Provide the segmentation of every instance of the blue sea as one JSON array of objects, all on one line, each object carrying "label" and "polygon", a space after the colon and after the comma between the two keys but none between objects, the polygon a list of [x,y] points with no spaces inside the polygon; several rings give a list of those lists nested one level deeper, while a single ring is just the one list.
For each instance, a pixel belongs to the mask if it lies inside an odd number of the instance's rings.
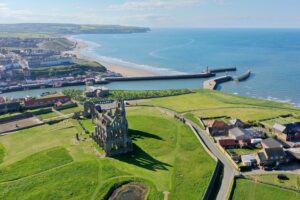
[{"label": "blue sea", "polygon": [[[247,96],[293,103],[296,107],[300,105],[300,29],[152,29],[152,31],[145,33],[132,34],[80,35],[73,36],[74,38],[86,41],[90,46],[81,52],[88,56],[98,58],[104,61],[121,65],[150,70],[163,74],[190,73],[203,71],[207,66],[214,68],[219,67],[237,66],[238,71],[230,74],[234,76],[243,73],[250,68],[253,73],[251,78],[244,82],[239,83],[233,82],[223,83],[219,89],[226,92]],[[120,82],[107,85],[108,88],[115,89],[161,89],[184,88],[202,88],[203,79],[192,79],[190,80],[143,81],[135,82]]]},{"label": "blue sea", "polygon": [[[254,73],[249,80],[241,83],[231,82],[223,84],[220,89],[227,92],[254,97],[289,102],[299,106],[300,100],[300,29],[154,29],[147,33],[132,34],[98,35],[79,35],[74,38],[86,41],[91,45],[82,52],[89,56],[97,57],[108,62],[153,70],[162,74],[185,73],[200,72],[208,66],[213,68],[218,67],[236,66],[239,70],[231,75],[244,73],[248,68]],[[178,88],[197,88],[202,87],[202,80],[179,80],[177,81],[145,81],[129,83],[114,83],[109,87],[124,89],[155,89]]]}]

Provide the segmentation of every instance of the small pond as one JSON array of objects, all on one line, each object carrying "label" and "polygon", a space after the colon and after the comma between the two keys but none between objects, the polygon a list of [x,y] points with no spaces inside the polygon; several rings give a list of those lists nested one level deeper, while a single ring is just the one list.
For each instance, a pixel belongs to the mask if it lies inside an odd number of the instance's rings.
[{"label": "small pond", "polygon": [[116,189],[108,199],[109,200],[144,200],[146,196],[147,192],[147,187],[141,184],[137,183],[129,183],[124,185],[123,185]]}]

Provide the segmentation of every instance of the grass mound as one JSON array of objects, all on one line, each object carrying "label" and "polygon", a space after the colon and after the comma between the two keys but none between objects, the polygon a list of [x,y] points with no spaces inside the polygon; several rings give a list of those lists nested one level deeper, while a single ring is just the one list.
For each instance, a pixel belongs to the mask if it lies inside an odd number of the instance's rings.
[{"label": "grass mound", "polygon": [[40,152],[36,154],[30,156],[24,159],[10,165],[6,167],[0,169],[0,182],[10,181],[18,179],[36,174],[56,167],[69,163],[73,161],[72,157],[69,155],[66,149],[59,147]]},{"label": "grass mound", "polygon": [[79,163],[74,163],[55,170],[51,170],[44,174],[39,174],[39,175],[28,178],[13,182],[9,182],[1,184],[2,191],[0,194],[0,199],[67,199],[89,199],[93,193],[96,188],[98,181],[99,174],[97,162],[77,162]]}]

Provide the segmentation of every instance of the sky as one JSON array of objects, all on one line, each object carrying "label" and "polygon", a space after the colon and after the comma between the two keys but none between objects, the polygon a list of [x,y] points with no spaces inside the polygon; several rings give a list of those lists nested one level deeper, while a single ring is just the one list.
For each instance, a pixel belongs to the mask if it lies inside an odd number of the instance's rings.
[{"label": "sky", "polygon": [[0,0],[0,23],[26,23],[30,22],[65,23],[88,24],[113,24],[137,26],[158,27],[189,27],[209,28],[300,28],[300,0]]}]

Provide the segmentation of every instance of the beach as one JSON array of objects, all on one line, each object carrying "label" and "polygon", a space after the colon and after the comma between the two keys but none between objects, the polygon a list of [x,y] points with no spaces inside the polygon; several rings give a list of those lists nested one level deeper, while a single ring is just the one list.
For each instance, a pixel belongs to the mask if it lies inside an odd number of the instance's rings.
[{"label": "beach", "polygon": [[115,63],[109,62],[100,58],[98,58],[91,56],[83,55],[82,50],[89,48],[89,44],[82,40],[72,38],[74,37],[68,36],[67,39],[76,42],[76,46],[73,50],[66,52],[75,55],[76,57],[80,59],[84,59],[92,61],[96,61],[104,66],[110,71],[118,73],[125,77],[142,76],[150,76],[159,75],[159,73],[150,70],[135,68],[137,67],[131,67],[127,65],[123,65],[119,63]]}]

